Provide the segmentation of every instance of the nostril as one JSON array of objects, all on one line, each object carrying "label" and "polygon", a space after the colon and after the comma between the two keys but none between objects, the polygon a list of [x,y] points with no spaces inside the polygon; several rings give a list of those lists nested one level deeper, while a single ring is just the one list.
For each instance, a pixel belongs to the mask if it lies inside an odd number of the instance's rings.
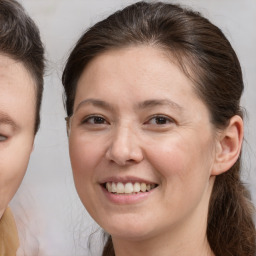
[{"label": "nostril", "polygon": [[[128,164],[131,164],[140,162],[143,158],[142,150],[141,149],[138,143],[137,135],[135,141],[130,135],[131,131],[128,128],[124,130],[127,132],[125,132],[119,133],[117,138],[113,140],[106,153],[106,157],[109,161],[114,162],[121,166],[124,166]],[[125,134],[128,133],[130,134]]]},{"label": "nostril", "polygon": [[124,165],[127,164],[133,164],[137,162],[133,159],[130,159],[128,160],[124,163]]}]

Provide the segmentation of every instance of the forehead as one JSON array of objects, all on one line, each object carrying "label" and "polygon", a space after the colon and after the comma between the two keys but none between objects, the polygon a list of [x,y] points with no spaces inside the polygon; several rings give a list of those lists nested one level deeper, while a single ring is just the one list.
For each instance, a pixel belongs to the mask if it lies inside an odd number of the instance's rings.
[{"label": "forehead", "polygon": [[1,113],[10,116],[10,118],[19,123],[22,119],[26,122],[30,122],[34,123],[35,107],[35,84],[33,78],[22,63],[14,60],[7,56],[0,54],[0,107]]},{"label": "forehead", "polygon": [[93,59],[85,68],[78,82],[76,98],[82,96],[79,91],[90,93],[90,91],[102,91],[102,93],[106,95],[108,91],[116,88],[125,87],[134,90],[143,96],[150,92],[154,91],[155,96],[164,91],[180,91],[181,94],[184,91],[194,94],[194,84],[184,73],[180,66],[172,55],[158,48],[149,46],[134,46],[130,47],[106,51]]}]

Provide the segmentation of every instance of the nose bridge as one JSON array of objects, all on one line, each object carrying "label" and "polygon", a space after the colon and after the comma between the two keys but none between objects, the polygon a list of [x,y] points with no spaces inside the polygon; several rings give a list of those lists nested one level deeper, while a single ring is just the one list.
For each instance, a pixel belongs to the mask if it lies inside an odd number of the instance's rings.
[{"label": "nose bridge", "polygon": [[124,165],[128,163],[141,161],[143,157],[141,149],[139,143],[139,139],[137,131],[130,124],[126,123],[122,124],[121,124],[114,128],[111,144],[108,150],[107,154],[109,159],[115,162],[120,165]]}]

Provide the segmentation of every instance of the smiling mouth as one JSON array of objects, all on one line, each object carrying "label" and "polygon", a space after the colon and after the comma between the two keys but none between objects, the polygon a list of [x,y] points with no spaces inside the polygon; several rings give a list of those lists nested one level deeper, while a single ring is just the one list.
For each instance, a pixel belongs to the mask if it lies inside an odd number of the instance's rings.
[{"label": "smiling mouth", "polygon": [[125,183],[119,182],[107,182],[101,185],[109,192],[113,194],[123,194],[125,195],[143,193],[148,192],[157,187],[159,185],[157,184],[147,184],[143,182],[142,183],[138,182],[133,182],[135,183],[129,182]]}]

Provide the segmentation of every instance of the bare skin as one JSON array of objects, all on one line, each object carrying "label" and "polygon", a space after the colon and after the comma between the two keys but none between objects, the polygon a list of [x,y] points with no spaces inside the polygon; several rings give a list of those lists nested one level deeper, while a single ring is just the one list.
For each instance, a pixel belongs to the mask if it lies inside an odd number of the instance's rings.
[{"label": "bare skin", "polygon": [[30,74],[22,63],[16,61],[4,55],[0,55],[0,137],[0,219],[10,201],[16,192],[24,176],[33,147],[34,137],[35,109],[35,87],[34,82]]},{"label": "bare skin", "polygon": [[[206,235],[208,207],[215,176],[227,170],[237,159],[241,147],[242,121],[236,116],[230,125],[230,129],[220,132],[212,125],[207,107],[195,93],[193,84],[182,72],[175,63],[170,61],[161,50],[147,46],[141,46],[109,51],[94,58],[85,69],[78,82],[73,115],[70,122],[70,155],[76,188],[83,204],[98,224],[112,236],[116,256],[137,255],[186,256],[194,255],[213,256]],[[125,194],[114,192],[112,183],[121,183],[130,187],[137,181],[155,185],[153,189],[148,192]]]}]

